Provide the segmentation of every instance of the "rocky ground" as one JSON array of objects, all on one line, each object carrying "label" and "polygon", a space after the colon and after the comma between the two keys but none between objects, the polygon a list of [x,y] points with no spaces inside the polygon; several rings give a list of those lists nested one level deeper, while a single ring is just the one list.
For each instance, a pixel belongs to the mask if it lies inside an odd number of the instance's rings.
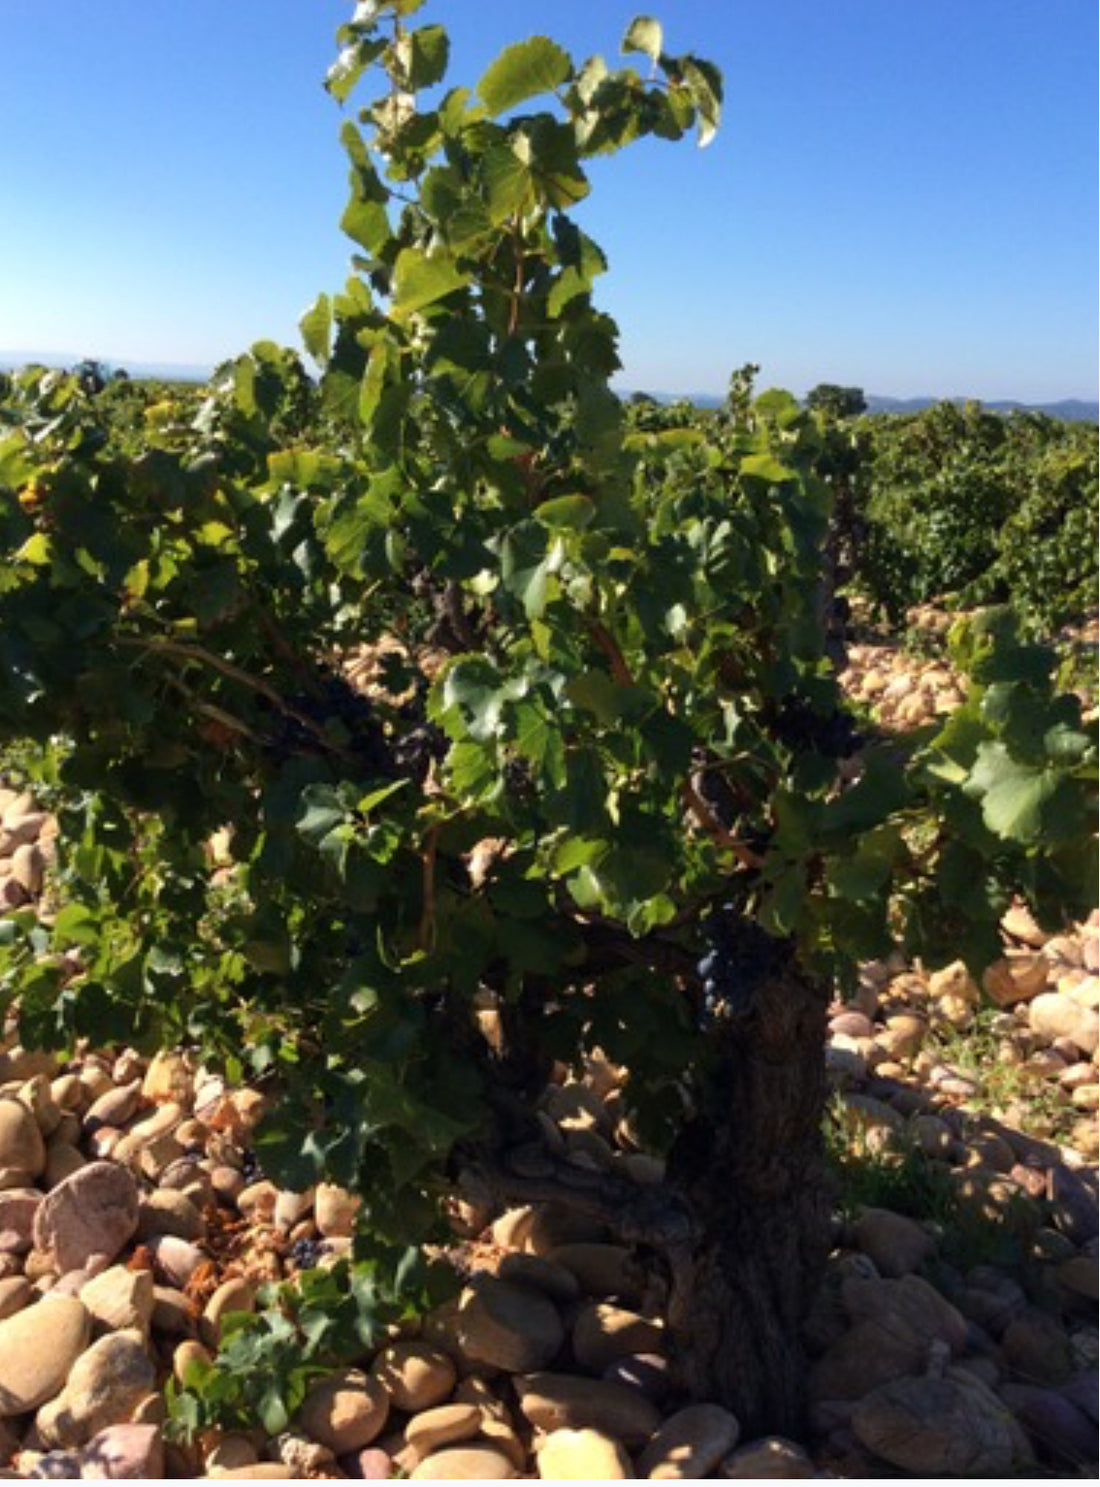
[{"label": "rocky ground", "polygon": [[[832,1008],[827,1064],[833,1092],[829,1127],[838,1198],[829,1271],[807,1328],[812,1406],[807,1440],[745,1439],[728,1411],[675,1398],[664,1361],[664,1285],[633,1252],[590,1221],[543,1204],[495,1215],[459,1206],[468,1281],[461,1295],[347,1370],[314,1385],[287,1433],[209,1433],[189,1448],[165,1440],[163,1383],[216,1352],[224,1315],[254,1308],[259,1285],[348,1250],[357,1202],[337,1188],[281,1192],[258,1170],[250,1139],[264,1105],[257,1091],[230,1088],[177,1051],[145,1060],[129,1049],[81,1050],[67,1063],[0,1037],[0,1477],[508,1478],[1094,1475],[1097,1456],[1097,1296],[1098,916],[1050,938],[1017,906],[1004,919],[1004,953],[976,984],[960,963],[932,974],[900,957],[864,966],[855,995]],[[633,1145],[622,1071],[596,1058],[577,1079],[563,1069],[543,1099],[546,1138],[578,1166],[619,1169],[641,1184],[660,1177],[660,1163]],[[852,648],[846,684],[887,726],[912,727],[959,701],[957,682],[942,662],[871,644]],[[27,795],[0,788],[0,905],[33,903],[41,891],[55,825]]]}]

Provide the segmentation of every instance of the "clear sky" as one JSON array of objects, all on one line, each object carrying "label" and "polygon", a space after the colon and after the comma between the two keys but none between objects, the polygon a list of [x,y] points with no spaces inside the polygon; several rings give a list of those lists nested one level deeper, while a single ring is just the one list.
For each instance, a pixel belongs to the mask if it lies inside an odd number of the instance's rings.
[{"label": "clear sky", "polygon": [[[453,35],[450,82],[470,84],[507,41],[547,31],[581,58],[596,50],[614,56],[627,21],[641,9],[662,19],[669,51],[694,50],[720,64],[727,82],[724,127],[710,147],[647,141],[598,166],[583,221],[612,259],[598,298],[622,326],[623,387],[675,391],[724,391],[731,370],[748,359],[763,363],[763,381],[802,392],[820,380],[859,385],[870,392],[1048,399],[1097,396],[1096,7],[1088,0],[621,0],[430,0],[417,22],[442,21]],[[341,112],[320,85],[352,0],[0,0],[0,350],[53,351],[128,361],[212,364],[264,336],[297,344],[297,318],[318,292],[343,283],[350,246],[338,231],[347,171],[337,137]]]}]

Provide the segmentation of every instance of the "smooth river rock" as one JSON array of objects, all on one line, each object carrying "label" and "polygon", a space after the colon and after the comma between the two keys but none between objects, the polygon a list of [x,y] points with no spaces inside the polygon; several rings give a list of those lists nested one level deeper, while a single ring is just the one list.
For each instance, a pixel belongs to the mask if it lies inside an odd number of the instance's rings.
[{"label": "smooth river rock", "polygon": [[540,1478],[552,1480],[581,1480],[596,1481],[633,1479],[634,1473],[630,1459],[622,1445],[610,1437],[592,1429],[560,1429],[547,1435],[537,1453],[537,1463]]},{"label": "smooth river rock", "polygon": [[62,1389],[73,1366],[87,1344],[90,1331],[90,1317],[82,1303],[73,1296],[44,1300],[26,1308],[0,1323],[0,1418],[25,1414],[53,1398]]},{"label": "smooth river rock", "polygon": [[41,1437],[48,1445],[69,1448],[83,1446],[98,1432],[109,1426],[129,1422],[137,1405],[156,1387],[156,1370],[145,1350],[141,1334],[135,1329],[106,1335],[88,1348],[72,1367],[63,1390],[56,1398],[41,1407],[36,1418],[36,1426]]},{"label": "smooth river rock", "polygon": [[463,1356],[469,1362],[513,1372],[527,1372],[543,1368],[553,1360],[564,1342],[565,1333],[557,1308],[547,1295],[530,1287],[500,1281],[490,1276],[478,1276],[462,1295],[457,1316],[456,1337]]},{"label": "smooth river rock", "polygon": [[649,1442],[639,1460],[640,1473],[652,1479],[684,1480],[708,1477],[718,1464],[736,1445],[740,1432],[739,1422],[732,1413],[719,1405],[703,1403],[687,1406],[668,1418]]},{"label": "smooth river rock", "polygon": [[1031,1463],[1031,1453],[1022,1430],[1004,1404],[980,1382],[957,1369],[950,1378],[898,1379],[875,1390],[854,1407],[851,1426],[860,1443],[895,1467],[920,1476],[975,1477],[1001,1477]]},{"label": "smooth river rock", "polygon": [[620,1441],[628,1447],[644,1444],[661,1425],[661,1417],[656,1407],[638,1391],[623,1384],[556,1373],[537,1373],[514,1378],[513,1383],[522,1412],[530,1424],[543,1431],[592,1428]]},{"label": "smooth river rock", "polygon": [[65,1179],[48,1194],[38,1209],[35,1220],[34,1237],[36,1248],[53,1253],[60,1274],[82,1269],[93,1256],[101,1257],[108,1263],[115,1258],[137,1230],[140,1197],[135,1179],[127,1169],[112,1162],[92,1162]]}]

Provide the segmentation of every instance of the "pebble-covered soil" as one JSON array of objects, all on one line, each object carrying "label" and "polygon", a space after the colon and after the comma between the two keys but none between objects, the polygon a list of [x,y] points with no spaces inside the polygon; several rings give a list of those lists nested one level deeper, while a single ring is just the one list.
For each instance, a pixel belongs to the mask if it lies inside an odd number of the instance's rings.
[{"label": "pebble-covered soil", "polygon": [[[250,1140],[264,1103],[257,1091],[232,1088],[175,1050],[145,1060],[129,1049],[82,1049],[67,1063],[0,1036],[0,1477],[502,1478],[1016,1476],[1095,1474],[1097,1454],[1098,915],[1051,938],[1018,906],[1005,917],[1003,953],[976,984],[960,963],[931,974],[899,957],[864,966],[855,995],[832,1008],[827,1064],[832,1090],[829,1129],[839,1197],[828,1274],[807,1326],[811,1405],[807,1439],[743,1439],[738,1420],[715,1404],[686,1405],[672,1393],[664,1353],[664,1283],[610,1232],[545,1204],[494,1215],[459,1205],[466,1284],[460,1296],[346,1371],[315,1384],[286,1434],[211,1433],[189,1448],[164,1440],[163,1383],[216,1351],[223,1316],[253,1307],[259,1285],[348,1250],[357,1200],[330,1185],[303,1194],[278,1190],[257,1167]],[[543,1096],[546,1138],[579,1166],[619,1170],[641,1184],[659,1179],[661,1164],[633,1144],[623,1071],[594,1058],[579,1079],[564,1070]],[[845,683],[889,727],[910,728],[955,705],[962,695],[948,667],[871,644],[852,648]],[[35,902],[42,891],[55,825],[28,795],[0,787],[0,907]]]}]

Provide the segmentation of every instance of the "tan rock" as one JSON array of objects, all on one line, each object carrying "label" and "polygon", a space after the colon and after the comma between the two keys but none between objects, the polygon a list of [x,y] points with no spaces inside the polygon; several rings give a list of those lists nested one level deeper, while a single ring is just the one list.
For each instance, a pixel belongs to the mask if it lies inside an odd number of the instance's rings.
[{"label": "tan rock", "polygon": [[590,1242],[576,1242],[560,1245],[551,1250],[547,1258],[569,1270],[576,1278],[585,1294],[599,1298],[616,1296],[624,1300],[640,1298],[643,1287],[643,1278],[628,1248],[619,1245]]},{"label": "tan rock", "polygon": [[125,1086],[114,1086],[104,1072],[94,1067],[83,1072],[81,1079],[91,1094],[92,1088],[99,1088],[100,1092],[94,1096],[84,1118],[86,1128],[90,1130],[100,1126],[121,1127],[129,1121],[137,1109],[141,1095],[141,1080],[135,1079]]},{"label": "tan rock", "polygon": [[509,1458],[492,1446],[472,1444],[449,1448],[428,1456],[409,1473],[412,1480],[491,1480],[510,1479],[518,1475]]},{"label": "tan rock", "polygon": [[619,1358],[630,1355],[660,1353],[664,1343],[664,1328],[661,1322],[607,1303],[593,1303],[583,1307],[574,1324],[572,1339],[574,1356],[582,1367],[598,1374]]},{"label": "tan rock", "polygon": [[482,1421],[482,1411],[477,1405],[470,1403],[452,1403],[428,1409],[412,1417],[405,1428],[405,1442],[423,1457],[445,1446],[470,1439],[479,1433]]},{"label": "tan rock", "polygon": [[52,1142],[48,1148],[46,1167],[41,1180],[44,1190],[50,1191],[87,1164],[85,1157],[73,1146],[63,1142]]},{"label": "tan rock", "polygon": [[556,1430],[592,1428],[620,1441],[628,1447],[642,1445],[660,1426],[660,1415],[654,1406],[637,1390],[621,1384],[554,1373],[538,1373],[516,1377],[513,1381],[523,1415],[533,1426],[548,1433]]},{"label": "tan rock", "polygon": [[35,1215],[43,1197],[36,1187],[13,1187],[0,1191],[0,1255],[16,1255],[25,1253],[33,1247],[33,1228]]},{"label": "tan rock", "polygon": [[976,1477],[1007,1477],[1033,1460],[1025,1438],[1006,1406],[981,1381],[953,1369],[951,1378],[901,1378],[876,1390],[858,1403],[852,1415],[852,1427],[859,1442],[894,1466],[919,1476]]},{"label": "tan rock", "polygon": [[170,1337],[190,1337],[196,1328],[195,1309],[181,1291],[171,1286],[154,1284],[154,1305],[151,1324],[153,1332]]},{"label": "tan rock", "polygon": [[244,1187],[237,1196],[237,1208],[244,1217],[256,1223],[268,1223],[272,1222],[279,1195],[279,1190],[274,1183],[265,1178]]},{"label": "tan rock", "polygon": [[152,1273],[146,1270],[133,1270],[116,1264],[84,1284],[78,1295],[91,1316],[95,1333],[133,1328],[146,1337],[150,1328],[154,1304],[154,1283]]},{"label": "tan rock", "polygon": [[300,1426],[312,1438],[339,1455],[358,1450],[371,1444],[383,1430],[389,1412],[390,1396],[378,1381],[359,1370],[346,1370],[322,1379],[309,1390],[299,1413]]},{"label": "tan rock", "polygon": [[156,1385],[156,1371],[145,1350],[141,1334],[134,1329],[103,1336],[81,1355],[71,1369],[62,1392],[39,1409],[35,1422],[39,1435],[47,1445],[65,1448],[79,1447],[105,1427],[130,1421],[137,1406]]},{"label": "tan rock", "polygon": [[[172,1356],[172,1364],[173,1374],[179,1384],[186,1386],[189,1372],[196,1365],[202,1368],[212,1363],[213,1355],[203,1344],[193,1339],[185,1339],[176,1346]],[[219,1464],[244,1464],[243,1462]]]},{"label": "tan rock", "polygon": [[504,1255],[496,1271],[500,1280],[537,1290],[561,1305],[567,1305],[577,1300],[580,1294],[580,1286],[572,1271],[541,1256],[515,1252]]},{"label": "tan rock", "polygon": [[278,1462],[260,1461],[254,1463],[232,1468],[217,1468],[209,1470],[206,1476],[197,1480],[251,1479],[256,1480],[293,1480],[297,1478],[296,1468]]},{"label": "tan rock", "polygon": [[1017,955],[1005,956],[992,963],[984,972],[982,984],[989,997],[1000,1006],[1007,1007],[1037,996],[1045,988],[1050,969],[1049,962],[1041,955],[1025,953]]},{"label": "tan rock", "polygon": [[639,1473],[652,1479],[695,1479],[708,1477],[719,1463],[736,1445],[741,1428],[735,1416],[723,1407],[713,1404],[694,1404],[686,1407],[666,1419],[644,1450],[639,1460]]},{"label": "tan rock", "polygon": [[0,1323],[0,1419],[27,1413],[53,1397],[62,1389],[72,1367],[86,1346],[90,1330],[90,1318],[83,1304],[77,1298],[62,1296],[25,1307]]},{"label": "tan rock", "polygon": [[296,1192],[288,1190],[280,1190],[273,1213],[273,1220],[280,1233],[289,1234],[304,1219],[312,1212],[314,1200],[314,1191],[312,1188],[304,1192]]},{"label": "tan rock", "polygon": [[358,1197],[334,1185],[322,1183],[318,1186],[315,1193],[314,1212],[318,1230],[325,1238],[340,1237],[350,1237],[354,1234],[355,1218],[362,1201]]},{"label": "tan rock", "polygon": [[549,1203],[540,1203],[533,1206],[529,1225],[524,1232],[524,1247],[526,1251],[545,1257],[552,1257],[555,1249],[562,1246],[576,1244],[599,1243],[605,1239],[605,1230],[598,1220],[576,1209]]},{"label": "tan rock", "polygon": [[7,1186],[22,1186],[43,1172],[46,1164],[46,1147],[41,1131],[31,1111],[16,1098],[0,1097],[0,1168],[23,1175],[23,1180],[11,1182]]},{"label": "tan rock", "polygon": [[906,1060],[912,1058],[920,1049],[927,1031],[927,1024],[923,1018],[911,1013],[901,1013],[888,1018],[884,1029],[876,1034],[876,1041],[892,1058]]},{"label": "tan rock", "polygon": [[1028,1008],[1029,1025],[1036,1034],[1051,1041],[1056,1038],[1068,1038],[1085,1054],[1094,1054],[1100,1041],[1100,1019],[1096,1013],[1071,995],[1055,992],[1036,996]]},{"label": "tan rock", "polygon": [[206,1224],[199,1209],[183,1192],[167,1188],[160,1188],[144,1196],[140,1203],[136,1236],[140,1242],[161,1235],[172,1235],[190,1241],[202,1240],[206,1233]]},{"label": "tan rock", "polygon": [[0,1279],[0,1321],[6,1320],[31,1303],[33,1292],[30,1281],[23,1275],[11,1275]]},{"label": "tan rock", "polygon": [[151,1146],[172,1133],[184,1118],[185,1112],[182,1106],[173,1101],[158,1106],[150,1113],[129,1127],[112,1151],[112,1157],[116,1162],[123,1163],[140,1154],[143,1149]]},{"label": "tan rock", "polygon": [[255,1309],[256,1289],[251,1280],[239,1276],[226,1279],[218,1286],[205,1305],[202,1318],[202,1332],[204,1340],[215,1347],[220,1337],[222,1320],[228,1314],[242,1312],[252,1313]]},{"label": "tan rock", "polygon": [[470,1362],[514,1372],[527,1372],[543,1367],[552,1361],[562,1346],[565,1334],[561,1319],[554,1304],[544,1293],[489,1276],[479,1276],[462,1293],[458,1312],[456,1337],[463,1356]]},{"label": "tan rock", "polygon": [[553,1480],[583,1480],[594,1481],[631,1479],[634,1475],[632,1463],[623,1446],[612,1438],[592,1429],[561,1429],[547,1434],[536,1453],[539,1478]]},{"label": "tan rock", "polygon": [[886,1277],[897,1278],[917,1270],[932,1253],[935,1245],[931,1235],[915,1220],[885,1209],[868,1207],[864,1209],[854,1227],[857,1246],[873,1260],[880,1274]]},{"label": "tan rock", "polygon": [[[48,1141],[57,1129],[62,1119],[63,1112],[53,1097],[51,1083],[46,1075],[40,1073],[25,1083],[18,1094],[18,1098],[32,1113],[44,1139]],[[79,1130],[78,1121],[74,1129]]]},{"label": "tan rock", "polygon": [[10,866],[10,876],[24,891],[29,898],[35,898],[40,892],[43,884],[45,871],[45,857],[36,843],[25,843],[16,847],[11,857]]},{"label": "tan rock", "polygon": [[142,1097],[157,1104],[174,1103],[186,1109],[190,1108],[193,1101],[194,1083],[194,1071],[191,1061],[183,1053],[166,1051],[157,1053],[148,1066],[141,1087]]},{"label": "tan rock", "polygon": [[722,1477],[728,1479],[806,1479],[816,1476],[816,1466],[802,1446],[782,1436],[768,1436],[757,1439],[738,1448],[722,1461],[719,1468]]},{"label": "tan rock", "polygon": [[95,1162],[80,1169],[52,1190],[38,1209],[35,1221],[35,1243],[37,1248],[53,1254],[60,1272],[82,1269],[91,1257],[100,1256],[110,1262],[136,1231],[138,1217],[139,1195],[134,1178],[126,1169],[113,1163]]},{"label": "tan rock", "polygon": [[253,1441],[246,1434],[230,1432],[218,1439],[205,1454],[204,1464],[208,1472],[213,1472],[219,1469],[229,1470],[257,1464],[258,1452]]},{"label": "tan rock", "polygon": [[810,1369],[810,1396],[815,1400],[855,1400],[889,1381],[925,1368],[933,1343],[944,1342],[952,1352],[961,1353],[967,1338],[966,1319],[924,1280],[912,1274],[899,1279],[845,1279],[840,1288],[842,1302],[852,1326],[829,1344]]},{"label": "tan rock", "polygon": [[1002,927],[1006,933],[1034,949],[1041,949],[1050,938],[1049,934],[1040,927],[1029,910],[1024,904],[1017,902],[1006,912],[1001,921]]},{"label": "tan rock", "polygon": [[452,1394],[457,1378],[455,1364],[449,1356],[438,1349],[416,1340],[406,1340],[389,1344],[378,1352],[372,1365],[371,1376],[383,1387],[396,1408],[413,1414],[442,1403]]},{"label": "tan rock", "polygon": [[509,1210],[494,1222],[491,1232],[494,1244],[503,1249],[510,1250],[522,1250],[533,1219],[533,1210],[530,1206]]}]

